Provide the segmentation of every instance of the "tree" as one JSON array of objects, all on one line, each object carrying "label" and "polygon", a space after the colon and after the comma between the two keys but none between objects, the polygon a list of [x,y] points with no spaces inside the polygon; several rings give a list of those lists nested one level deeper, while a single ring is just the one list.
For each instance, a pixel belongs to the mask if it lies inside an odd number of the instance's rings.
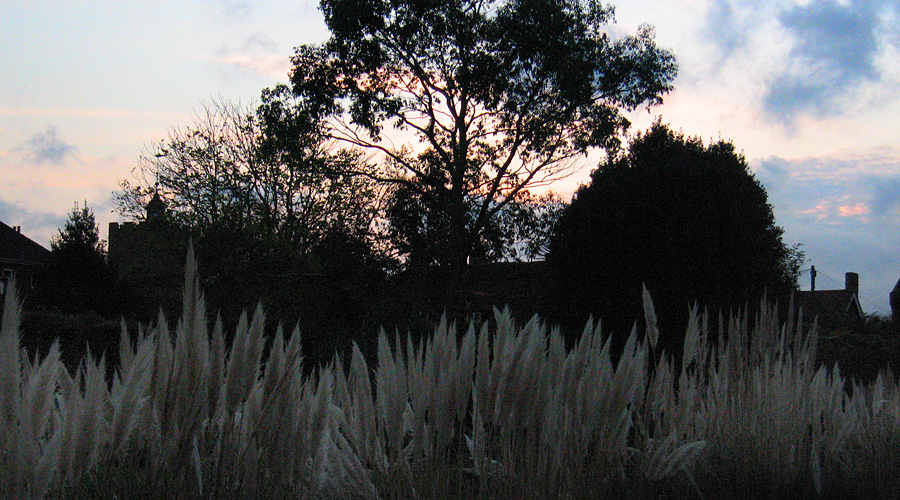
[{"label": "tree", "polygon": [[741,307],[767,293],[769,298],[785,297],[797,288],[802,252],[785,244],[764,190],[732,143],[720,140],[705,147],[701,139],[686,137],[657,122],[647,132],[637,135],[626,152],[601,164],[592,174],[590,184],[580,188],[561,218],[551,245],[549,259],[559,280],[558,294],[562,315],[582,324],[590,312],[599,316],[607,327],[626,335],[633,321],[641,316],[641,288],[644,283],[653,296],[663,333],[668,332],[668,352],[677,352],[690,305],[694,300],[711,307]]},{"label": "tree", "polygon": [[239,233],[248,233],[284,242],[299,254],[306,254],[324,234],[341,231],[364,239],[369,237],[378,214],[380,194],[370,180],[340,173],[353,169],[362,159],[358,153],[346,150],[333,151],[315,126],[306,121],[302,130],[296,126],[273,137],[271,128],[265,130],[260,122],[296,123],[298,119],[284,117],[289,110],[278,109],[277,103],[264,102],[255,113],[222,100],[205,106],[192,125],[170,131],[169,137],[141,156],[135,173],[138,180],[136,186],[124,180],[116,197],[120,213],[135,218],[141,217],[147,200],[157,191],[165,199],[174,222],[205,234],[215,232],[230,238]]},{"label": "tree", "polygon": [[91,311],[102,314],[114,313],[116,299],[113,287],[114,281],[107,262],[105,242],[100,239],[98,226],[92,209],[85,202],[82,208],[76,203],[69,215],[65,225],[51,241],[51,258],[39,296],[39,301],[67,313],[79,313]]},{"label": "tree", "polygon": [[[299,116],[313,117],[330,137],[377,154],[382,161],[379,168],[354,172],[399,187],[399,206],[426,204],[430,219],[447,236],[439,263],[462,267],[469,257],[490,258],[491,232],[502,213],[529,190],[569,175],[590,148],[616,149],[619,136],[630,124],[621,111],[659,103],[669,90],[677,68],[670,52],[656,47],[651,28],[643,26],[636,35],[613,39],[604,32],[614,19],[613,9],[594,0],[434,0],[428,2],[373,0],[322,0],[320,5],[332,37],[322,45],[302,45],[295,50],[291,81]],[[413,135],[420,145],[401,140]],[[384,130],[389,127],[395,130],[389,139]]]},{"label": "tree", "polygon": [[[351,175],[366,160],[359,152],[340,148],[324,136],[315,120],[293,113],[296,109],[264,93],[262,102],[255,110],[220,101],[207,105],[190,126],[173,129],[167,139],[153,146],[141,157],[135,170],[137,184],[123,181],[117,198],[119,213],[141,221],[141,234],[190,234],[195,245],[203,285],[212,308],[221,312],[226,322],[236,320],[241,310],[262,301],[269,314],[289,324],[300,318],[307,340],[338,331],[360,331],[365,316],[377,303],[369,296],[394,262],[384,255],[379,230],[385,189],[366,177]],[[157,194],[167,203],[166,215],[155,225],[143,215],[148,198]],[[146,259],[146,264],[166,266],[159,257]],[[180,231],[168,231],[164,224],[174,225]],[[150,294],[135,293],[139,298]]]}]

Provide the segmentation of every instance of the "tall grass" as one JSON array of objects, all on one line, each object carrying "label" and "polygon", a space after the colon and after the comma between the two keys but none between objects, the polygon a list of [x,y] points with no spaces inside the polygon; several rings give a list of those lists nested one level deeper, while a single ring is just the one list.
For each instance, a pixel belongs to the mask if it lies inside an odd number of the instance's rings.
[{"label": "tall grass", "polygon": [[354,345],[350,357],[303,375],[299,332],[265,339],[263,311],[242,317],[228,350],[220,321],[209,322],[193,259],[189,257],[181,318],[173,328],[161,314],[155,326],[132,333],[123,328],[115,377],[108,382],[104,358],[88,355],[72,374],[62,365],[57,343],[43,359],[29,359],[19,345],[19,307],[14,293],[7,296],[0,334],[0,494],[5,498],[656,498],[670,495],[680,498],[800,498],[835,497],[896,498],[900,492],[900,395],[892,377],[881,376],[872,385],[852,385],[848,392],[838,371],[815,366],[816,334],[792,319],[779,326],[775,308],[763,303],[754,317],[717,318],[693,310],[680,359],[656,352],[657,329],[652,303],[646,290],[644,328],[634,328],[616,359],[599,323],[589,323],[577,343],[568,350],[559,332],[534,319],[518,326],[507,312],[496,312],[494,321],[460,330],[443,320],[422,344],[380,332],[374,369]]}]

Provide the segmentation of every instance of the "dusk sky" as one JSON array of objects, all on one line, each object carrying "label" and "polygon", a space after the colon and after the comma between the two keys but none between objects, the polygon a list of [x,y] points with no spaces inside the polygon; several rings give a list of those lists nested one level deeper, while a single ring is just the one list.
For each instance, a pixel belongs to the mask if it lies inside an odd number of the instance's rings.
[{"label": "dusk sky", "polygon": [[[664,105],[632,114],[633,132],[646,128],[657,115],[673,128],[706,140],[730,139],[744,155],[765,188],[788,244],[802,243],[809,265],[818,269],[817,289],[842,288],[845,271],[859,272],[862,307],[866,313],[889,314],[888,294],[900,275],[900,0],[821,1],[724,0],[634,0],[616,4],[617,21],[610,34],[633,33],[642,22],[656,27],[658,45],[671,49],[679,62],[679,75]],[[220,98],[245,104],[255,103],[262,89],[286,81],[294,46],[324,41],[328,35],[315,1],[183,0],[175,2],[1,0],[0,17],[0,220],[48,248],[51,237],[61,228],[74,203],[86,200],[96,213],[104,239],[108,222],[121,219],[113,211],[112,192],[127,178],[144,148],[166,137],[169,128],[188,126],[202,102]],[[586,179],[597,160],[587,159],[581,172],[552,188],[569,196]],[[801,275],[802,289],[809,289],[809,272]]]}]

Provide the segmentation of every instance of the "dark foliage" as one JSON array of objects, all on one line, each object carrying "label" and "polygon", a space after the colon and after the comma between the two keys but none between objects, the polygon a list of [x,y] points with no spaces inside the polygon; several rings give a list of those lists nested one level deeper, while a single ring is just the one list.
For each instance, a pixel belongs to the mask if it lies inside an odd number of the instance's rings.
[{"label": "dark foliage", "polygon": [[80,209],[77,203],[69,215],[64,228],[53,239],[51,243],[50,263],[43,271],[43,276],[37,281],[41,285],[35,292],[33,299],[36,303],[67,313],[91,312],[106,315],[114,313],[118,306],[118,296],[115,289],[115,279],[107,261],[105,242],[101,240],[93,211],[86,203]]},{"label": "dark foliage", "polygon": [[841,374],[848,381],[860,381],[871,384],[881,371],[889,370],[895,375],[900,374],[900,359],[897,355],[900,350],[900,325],[887,318],[870,315],[860,320],[845,319],[841,321],[827,320],[818,322],[819,342],[817,353],[818,362],[829,367],[837,365]]},{"label": "dark foliage", "polygon": [[[62,361],[71,374],[75,372],[89,350],[96,360],[103,356],[110,376],[117,365],[119,353],[118,349],[121,332],[121,324],[118,320],[104,318],[93,312],[63,313],[58,310],[39,306],[32,306],[25,310],[21,327],[23,333],[22,346],[30,358],[42,359],[54,341],[59,341],[62,357]],[[136,326],[132,324],[130,329],[135,330]]]},{"label": "dark foliage", "polygon": [[[136,170],[137,184],[123,183],[117,198],[120,212],[141,222],[129,229],[132,251],[118,263],[136,305],[129,310],[140,312],[142,321],[156,319],[155,307],[163,306],[168,317],[177,317],[180,301],[179,290],[187,240],[193,240],[211,312],[221,313],[228,333],[243,309],[253,309],[260,301],[268,314],[291,330],[297,322],[304,333],[304,344],[322,344],[329,357],[346,333],[364,330],[375,306],[374,293],[395,264],[383,250],[377,231],[384,190],[368,178],[347,174],[365,159],[356,151],[333,149],[316,122],[289,105],[291,98],[276,90],[263,92],[262,104],[253,111],[221,101],[208,105],[190,126],[173,130],[168,138],[141,158]],[[159,193],[165,204],[158,216],[143,215],[148,198]]]},{"label": "dark foliage", "polygon": [[[431,266],[440,266],[451,261],[450,219],[445,192],[433,185],[429,188],[417,189],[404,185],[395,190],[387,208],[388,234],[391,243],[401,255],[406,256],[406,268],[419,269]],[[558,196],[551,193],[538,197],[522,191],[517,199],[509,202],[492,217],[481,231],[482,237],[476,241],[469,255],[469,263],[532,260],[544,256],[553,226],[565,205]],[[470,226],[477,216],[477,206],[469,206],[466,222]]]},{"label": "dark foliage", "polygon": [[220,312],[226,326],[226,334],[230,335],[241,311],[254,308],[261,303],[268,317],[283,324],[289,334],[296,324],[303,335],[304,357],[313,365],[330,360],[336,350],[348,350],[353,340],[362,343],[364,338],[374,338],[380,319],[377,299],[387,276],[385,269],[391,264],[373,252],[366,242],[339,232],[325,234],[305,253],[298,253],[289,243],[254,232],[231,233],[210,231],[199,236],[197,248],[202,284],[209,302],[210,310]]},{"label": "dark foliage", "polygon": [[609,160],[593,172],[590,184],[582,187],[562,217],[548,256],[558,280],[556,314],[573,326],[583,325],[589,313],[600,317],[618,338],[627,334],[635,318],[641,317],[641,286],[645,283],[654,298],[662,332],[682,332],[661,341],[668,352],[679,351],[690,304],[696,301],[713,311],[755,304],[764,292],[771,298],[785,298],[795,288],[802,254],[782,241],[783,230],[777,226],[765,192],[731,142],[719,141],[706,146],[697,138],[689,138],[658,123],[634,139],[627,152]]}]

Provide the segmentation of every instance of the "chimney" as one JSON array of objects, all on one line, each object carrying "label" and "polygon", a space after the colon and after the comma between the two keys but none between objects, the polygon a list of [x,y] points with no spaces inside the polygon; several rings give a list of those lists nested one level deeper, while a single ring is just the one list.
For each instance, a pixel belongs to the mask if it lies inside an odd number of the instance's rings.
[{"label": "chimney", "polygon": [[811,274],[810,272],[811,280],[811,291],[815,292],[816,277],[817,273],[814,265],[812,266],[811,267]]},{"label": "chimney", "polygon": [[857,273],[851,272],[846,272],[845,275],[845,290],[850,293],[854,295],[858,295],[859,283],[859,277]]},{"label": "chimney", "polygon": [[21,226],[14,226],[13,228],[15,232],[21,234]]}]

